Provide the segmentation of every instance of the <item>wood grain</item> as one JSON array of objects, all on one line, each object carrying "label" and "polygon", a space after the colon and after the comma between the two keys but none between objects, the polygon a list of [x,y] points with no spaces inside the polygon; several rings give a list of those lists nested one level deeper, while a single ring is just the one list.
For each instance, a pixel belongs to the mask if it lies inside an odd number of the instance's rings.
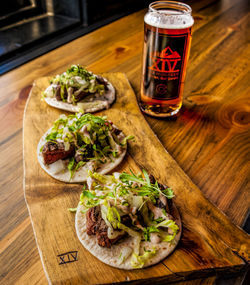
[{"label": "wood grain", "polygon": [[[240,272],[245,271],[246,265],[239,255],[249,260],[250,256],[247,248],[250,244],[246,234],[235,226],[202,195],[200,191],[191,181],[159,142],[141,114],[136,102],[136,98],[124,74],[120,73],[103,74],[113,85],[117,92],[117,100],[111,109],[101,112],[102,115],[107,115],[126,135],[131,134],[135,136],[135,142],[131,143],[125,159],[117,170],[121,171],[130,169],[138,171],[139,167],[144,168],[155,176],[160,182],[168,185],[174,190],[176,195],[175,202],[181,214],[184,227],[182,238],[177,250],[167,259],[155,266],[143,270],[129,271],[115,269],[100,262],[82,247],[76,236],[74,225],[74,215],[67,211],[67,208],[77,205],[82,186],[76,185],[69,185],[57,181],[49,176],[41,169],[36,156],[36,149],[39,139],[61,112],[40,101],[40,94],[49,83],[49,78],[37,79],[34,84],[27,103],[24,120],[24,165],[25,195],[32,221],[40,254],[42,258],[46,274],[51,283],[92,284],[123,282],[127,279],[146,282],[173,281],[188,277],[205,277],[212,274]],[[78,262],[60,265],[57,255],[73,251],[78,251]],[[239,238],[235,240],[233,249],[238,255],[236,255],[226,241],[233,234]]]},{"label": "wood grain", "polygon": [[[205,196],[223,211],[236,225],[241,226],[246,216],[250,204],[249,191],[249,151],[250,147],[249,114],[249,18],[249,0],[216,1],[212,0],[191,1],[187,2],[192,6],[195,23],[189,63],[184,91],[184,106],[179,117],[169,120],[158,120],[146,117],[149,124],[168,151],[197,186],[201,189]],[[22,183],[22,128],[23,110],[28,94],[27,89],[36,78],[60,73],[73,63],[79,63],[92,68],[96,73],[117,71],[126,73],[135,91],[139,94],[143,29],[144,10],[123,18],[29,62],[11,71],[0,77],[0,117],[2,126],[0,133],[0,235],[1,242],[0,255],[0,282],[4,284],[46,284],[45,278],[30,224],[22,229],[22,225],[29,217],[23,196]],[[235,235],[231,240],[237,240]]]}]

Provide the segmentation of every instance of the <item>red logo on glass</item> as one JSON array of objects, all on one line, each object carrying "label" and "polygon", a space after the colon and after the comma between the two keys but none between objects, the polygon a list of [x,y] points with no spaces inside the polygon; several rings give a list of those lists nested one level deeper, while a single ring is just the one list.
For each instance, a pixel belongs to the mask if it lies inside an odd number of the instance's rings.
[{"label": "red logo on glass", "polygon": [[170,47],[166,47],[165,49],[160,52],[156,52],[152,53],[151,57],[152,59],[152,65],[148,68],[156,72],[158,72],[168,74],[169,77],[172,73],[175,77],[179,72],[180,71],[177,67],[177,63],[181,60],[181,56],[177,52],[172,50]]},{"label": "red logo on glass", "polygon": [[156,87],[156,92],[159,94],[165,94],[167,91],[167,85],[163,84],[158,84]]}]

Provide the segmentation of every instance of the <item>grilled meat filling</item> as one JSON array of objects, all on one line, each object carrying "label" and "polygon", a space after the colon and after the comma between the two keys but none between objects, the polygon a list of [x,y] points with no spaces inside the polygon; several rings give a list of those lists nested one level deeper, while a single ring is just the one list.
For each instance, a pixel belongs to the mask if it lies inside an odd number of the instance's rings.
[{"label": "grilled meat filling", "polygon": [[99,205],[89,209],[86,214],[86,220],[87,234],[90,235],[96,235],[98,244],[99,246],[110,248],[112,244],[116,243],[119,240],[125,235],[125,233],[120,235],[113,239],[109,239],[108,236],[107,231],[108,233],[108,227],[105,222],[102,218],[100,205]]},{"label": "grilled meat filling", "polygon": [[[171,214],[172,206],[172,200],[170,199],[166,199],[166,197],[162,195],[157,199],[156,200],[156,204],[155,206],[162,209],[165,209],[167,213]],[[156,181],[153,175],[149,175],[150,183],[153,184],[156,182]],[[160,183],[158,183],[159,188],[162,190],[166,189],[169,187]]]},{"label": "grilled meat filling", "polygon": [[63,93],[61,90],[61,86],[59,84],[55,87],[54,91],[55,93],[55,97],[57,101],[59,101],[66,100],[68,95],[66,87]]},{"label": "grilled meat filling", "polygon": [[85,92],[80,89],[76,91],[76,88],[69,87],[68,90],[65,87],[63,91],[61,91],[61,88],[63,88],[59,85],[57,85],[54,90],[55,94],[55,97],[57,101],[67,100],[68,103],[72,103],[73,101],[72,99],[74,95],[74,101],[75,103],[80,101],[86,96],[90,94],[91,93]]},{"label": "grilled meat filling", "polygon": [[96,79],[99,84],[103,84],[106,90],[108,90],[108,86],[107,88],[108,84],[108,82],[102,77],[98,75],[97,74]]},{"label": "grilled meat filling", "polygon": [[80,89],[74,93],[74,99],[75,97],[74,101],[77,102],[81,101],[83,98],[90,94],[92,94],[87,92],[81,91]]},{"label": "grilled meat filling", "polygon": [[[61,91],[62,88],[59,82],[58,81],[56,88],[54,89],[55,95],[56,100],[58,101],[67,100],[68,103],[73,103],[72,97],[74,97],[74,103],[76,103],[80,101],[85,97],[88,95],[92,94],[92,93],[84,91],[84,88],[82,87],[79,89],[78,89],[74,87],[65,88],[62,90]],[[108,83],[105,79],[100,76],[97,76],[96,79],[99,84],[103,84],[106,91],[107,89],[108,91]]]},{"label": "grilled meat filling", "polygon": [[69,151],[68,149],[66,152],[65,147],[63,142],[51,141],[50,141],[46,143],[43,148],[42,153],[45,165],[46,164],[51,164],[55,162],[60,159],[65,159],[69,157],[74,155],[75,151],[75,149],[73,145],[70,145]]}]

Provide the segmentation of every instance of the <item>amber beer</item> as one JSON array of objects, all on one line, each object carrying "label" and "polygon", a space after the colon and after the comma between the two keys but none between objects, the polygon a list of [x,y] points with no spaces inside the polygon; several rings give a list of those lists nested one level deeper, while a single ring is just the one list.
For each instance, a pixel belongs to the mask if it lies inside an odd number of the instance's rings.
[{"label": "amber beer", "polygon": [[184,83],[186,72],[186,67],[189,55],[192,27],[194,21],[191,15],[191,8],[186,4],[170,1],[158,1],[150,4],[148,13],[144,16],[144,41],[143,66],[141,87],[140,106],[143,112],[156,117],[166,117],[174,115],[180,110],[182,103],[182,98]]}]

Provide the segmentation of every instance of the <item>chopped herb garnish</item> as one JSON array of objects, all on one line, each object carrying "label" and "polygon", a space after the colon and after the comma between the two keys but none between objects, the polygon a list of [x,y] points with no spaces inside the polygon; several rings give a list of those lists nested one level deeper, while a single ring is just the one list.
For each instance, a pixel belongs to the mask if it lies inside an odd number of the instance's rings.
[{"label": "chopped herb garnish", "polygon": [[160,232],[159,231],[159,229],[154,226],[152,226],[144,228],[144,232],[143,233],[145,241],[150,241],[150,233]]},{"label": "chopped herb garnish", "polygon": [[[151,258],[156,254],[156,248],[148,246],[151,244],[147,243],[142,254],[141,241],[143,240],[147,242],[172,242],[179,230],[178,226],[174,221],[169,219],[165,209],[158,208],[157,204],[151,205],[164,195],[173,196],[173,191],[169,187],[165,193],[161,190],[157,181],[151,184],[152,179],[144,169],[142,174],[136,174],[131,171],[128,173],[115,173],[112,175],[104,175],[91,171],[88,172],[88,179],[89,191],[84,187],[83,191],[80,197],[80,203],[82,206],[82,212],[86,213],[91,207],[100,206],[101,216],[111,233],[118,230],[121,234],[125,232],[130,236],[134,238],[132,246],[129,243],[129,249],[120,256],[122,258],[121,263],[132,254],[131,259],[131,265],[136,268],[141,268]],[[155,214],[158,218],[154,219]]]},{"label": "chopped herb garnish", "polygon": [[[79,100],[78,98],[79,92],[83,91],[86,93],[95,93],[97,92],[102,95],[105,91],[105,85],[98,81],[97,76],[92,73],[93,72],[88,71],[83,67],[79,65],[73,65],[65,72],[60,75],[55,76],[54,78],[50,80],[50,84],[59,85],[60,87],[60,96],[62,101],[66,103],[69,92],[69,88],[70,88],[72,104],[76,104]],[[45,90],[44,94],[45,98],[47,95],[50,96],[50,91],[49,91]],[[72,92],[73,89],[73,94]]]},{"label": "chopped herb garnish", "polygon": [[70,147],[74,146],[78,163],[72,159],[70,159],[68,166],[71,176],[71,178],[76,174],[74,173],[87,163],[93,161],[95,165],[98,163],[103,164],[114,161],[114,158],[119,157],[120,153],[119,151],[121,147],[119,141],[117,143],[114,139],[113,125],[106,117],[101,117],[90,114],[86,114],[78,113],[78,114],[66,116],[67,115],[61,115],[54,123],[50,132],[46,137],[46,141],[48,141],[64,143],[66,152]]},{"label": "chopped herb garnish", "polygon": [[69,161],[69,163],[67,167],[70,172],[71,176],[72,179],[74,173],[74,169],[75,161],[74,157],[71,157]]},{"label": "chopped herb garnish", "polygon": [[157,180],[154,184],[150,182],[149,176],[145,170],[143,170],[143,175],[144,173],[145,180],[141,177],[143,176],[138,175],[136,176],[130,169],[131,173],[131,174],[126,173],[122,173],[120,176],[121,181],[128,184],[132,181],[138,183],[140,186],[134,190],[138,193],[139,196],[148,196],[153,201],[157,198],[158,198],[160,194],[164,195],[166,198],[170,199],[174,197],[173,191],[169,188],[165,189],[168,191],[161,190],[158,185]]},{"label": "chopped herb garnish", "polygon": [[51,132],[51,133],[47,135],[45,139],[46,139],[46,141],[56,140],[58,133],[59,132]]},{"label": "chopped herb garnish", "polygon": [[97,197],[89,191],[85,190],[83,190],[83,192],[82,192],[84,197],[86,197],[90,199],[93,199]]},{"label": "chopped herb garnish", "polygon": [[158,218],[154,220],[156,223],[159,223],[163,221],[165,219],[161,217]]}]

